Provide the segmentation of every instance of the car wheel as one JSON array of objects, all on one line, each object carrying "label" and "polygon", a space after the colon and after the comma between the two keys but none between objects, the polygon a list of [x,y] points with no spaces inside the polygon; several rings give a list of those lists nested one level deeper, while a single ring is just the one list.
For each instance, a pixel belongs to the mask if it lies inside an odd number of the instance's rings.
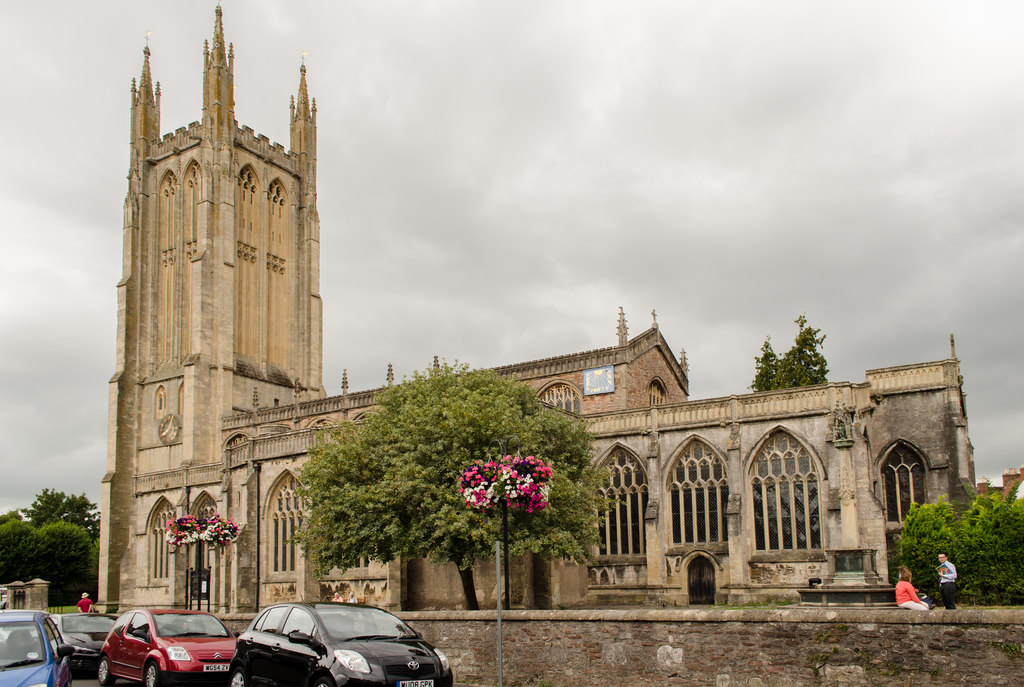
[{"label": "car wheel", "polygon": [[99,684],[107,687],[114,684],[116,679],[112,674],[110,670],[109,660],[106,656],[102,656],[99,662],[97,672],[97,680]]},{"label": "car wheel", "polygon": [[146,664],[144,676],[144,681],[145,687],[159,687],[161,680],[159,668],[157,664],[152,661]]},{"label": "car wheel", "polygon": [[232,673],[230,678],[229,687],[248,687],[248,682],[243,668],[238,666]]},{"label": "car wheel", "polygon": [[314,683],[314,687],[335,687],[335,683],[331,678],[325,677],[321,677]]}]

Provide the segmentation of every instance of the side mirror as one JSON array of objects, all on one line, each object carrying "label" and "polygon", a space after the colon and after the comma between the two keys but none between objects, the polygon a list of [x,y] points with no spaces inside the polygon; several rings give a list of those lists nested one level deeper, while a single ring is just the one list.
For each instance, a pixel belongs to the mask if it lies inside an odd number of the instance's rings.
[{"label": "side mirror", "polygon": [[57,648],[57,654],[58,658],[62,658],[73,655],[75,651],[73,645],[64,644],[60,644]]},{"label": "side mirror", "polygon": [[295,630],[288,633],[288,639],[294,643],[312,645],[313,638],[310,634],[297,630]]}]

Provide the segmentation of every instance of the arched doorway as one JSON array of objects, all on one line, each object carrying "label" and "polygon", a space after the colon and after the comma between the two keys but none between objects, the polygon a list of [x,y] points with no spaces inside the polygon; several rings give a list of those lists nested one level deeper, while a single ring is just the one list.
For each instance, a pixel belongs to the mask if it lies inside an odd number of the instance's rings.
[{"label": "arched doorway", "polygon": [[688,592],[690,605],[710,605],[714,603],[716,587],[714,566],[708,558],[701,556],[697,556],[688,564]]}]

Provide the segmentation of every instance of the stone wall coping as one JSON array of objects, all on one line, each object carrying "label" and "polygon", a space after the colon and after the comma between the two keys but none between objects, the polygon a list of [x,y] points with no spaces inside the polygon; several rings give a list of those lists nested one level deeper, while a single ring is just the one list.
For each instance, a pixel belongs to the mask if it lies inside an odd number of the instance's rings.
[{"label": "stone wall coping", "polygon": [[[540,621],[545,622],[706,622],[786,623],[913,624],[947,625],[1024,625],[1024,609],[935,609],[929,612],[912,611],[895,607],[873,608],[835,607],[819,608],[801,607],[797,608],[675,609],[634,609],[520,610],[502,611],[502,622]],[[496,622],[497,613],[493,610],[466,611],[443,610],[439,611],[396,611],[396,615],[409,622],[431,621]]]}]

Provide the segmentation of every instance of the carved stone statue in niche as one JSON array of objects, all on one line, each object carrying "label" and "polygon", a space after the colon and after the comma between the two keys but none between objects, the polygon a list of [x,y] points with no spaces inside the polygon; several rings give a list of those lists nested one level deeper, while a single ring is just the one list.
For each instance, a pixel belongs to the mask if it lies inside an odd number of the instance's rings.
[{"label": "carved stone statue in niche", "polygon": [[832,444],[838,448],[848,448],[853,445],[852,432],[852,414],[837,402],[836,407],[832,415],[831,422]]}]

